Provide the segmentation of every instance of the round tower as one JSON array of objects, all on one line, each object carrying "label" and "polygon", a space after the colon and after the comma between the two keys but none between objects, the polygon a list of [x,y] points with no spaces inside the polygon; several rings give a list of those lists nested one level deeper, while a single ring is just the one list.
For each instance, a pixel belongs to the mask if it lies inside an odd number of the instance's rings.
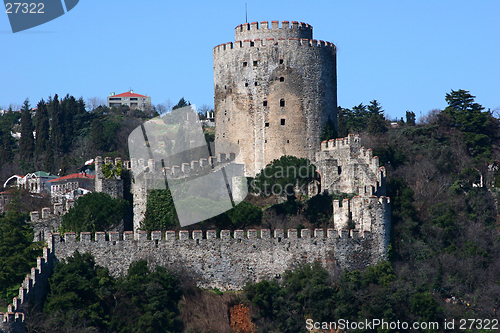
[{"label": "round tower", "polygon": [[313,39],[312,26],[304,23],[284,21],[280,25],[279,21],[255,23],[238,25],[235,30],[235,42],[218,45],[213,49],[214,69],[214,98],[216,130],[216,143],[236,143],[241,149],[236,161],[245,164],[245,175],[253,177],[271,161],[285,155],[308,158],[314,162],[315,152],[320,151],[320,135],[323,126],[330,116],[336,126],[337,114],[336,50],[335,44]]}]

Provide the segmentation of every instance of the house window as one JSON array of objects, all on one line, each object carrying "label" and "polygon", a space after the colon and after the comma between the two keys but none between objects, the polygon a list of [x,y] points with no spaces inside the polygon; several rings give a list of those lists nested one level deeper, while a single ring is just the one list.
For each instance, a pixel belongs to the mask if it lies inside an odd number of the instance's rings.
[{"label": "house window", "polygon": [[253,62],[253,66],[257,66],[258,65],[258,61],[254,60]]},{"label": "house window", "polygon": [[285,125],[285,119],[281,119],[281,125]]},{"label": "house window", "polygon": [[267,106],[267,101],[263,101],[263,106]]},{"label": "house window", "polygon": [[267,143],[267,140],[265,140],[265,143]]},{"label": "house window", "polygon": [[247,62],[243,62],[243,67],[246,67],[247,66]]},{"label": "house window", "polygon": [[289,143],[289,140],[287,140],[287,143]]},{"label": "house window", "polygon": [[245,83],[245,87],[248,87],[248,83]]},{"label": "house window", "polygon": [[257,86],[258,86],[258,82],[255,82],[254,85]]},{"label": "house window", "polygon": [[279,81],[280,79],[280,82],[284,82],[284,77],[280,77]]},{"label": "house window", "polygon": [[285,105],[285,100],[284,99],[280,99],[280,107],[284,107]]},{"label": "house window", "polygon": [[265,127],[269,127],[269,123],[267,121],[265,124]]},{"label": "house window", "polygon": [[283,59],[280,59],[279,62],[279,64],[283,64],[284,60],[283,62]]},{"label": "house window", "polygon": [[252,40],[250,43],[251,48],[252,47],[254,46],[254,42]]}]

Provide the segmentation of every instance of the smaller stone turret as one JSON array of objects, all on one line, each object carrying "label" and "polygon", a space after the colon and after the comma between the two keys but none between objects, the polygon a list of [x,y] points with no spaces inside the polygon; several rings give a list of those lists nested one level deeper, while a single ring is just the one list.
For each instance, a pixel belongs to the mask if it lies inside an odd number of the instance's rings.
[{"label": "smaller stone turret", "polygon": [[[110,157],[106,157],[103,164],[103,159],[101,156],[97,156],[95,160],[95,169],[96,173],[95,182],[95,192],[102,192],[108,194],[113,198],[119,198],[123,197],[124,189],[124,185],[120,170],[123,168],[123,165],[120,158],[116,158],[114,162]],[[104,171],[107,170],[108,174]]]},{"label": "smaller stone turret", "polygon": [[379,167],[379,160],[377,156],[373,156],[372,150],[361,146],[361,140],[359,135],[350,134],[345,138],[339,138],[321,142],[321,149],[316,155],[316,165],[321,178],[321,192],[326,191],[330,193],[336,192],[343,193],[356,193],[361,195],[361,192],[383,197],[386,193],[386,171],[383,166]]}]

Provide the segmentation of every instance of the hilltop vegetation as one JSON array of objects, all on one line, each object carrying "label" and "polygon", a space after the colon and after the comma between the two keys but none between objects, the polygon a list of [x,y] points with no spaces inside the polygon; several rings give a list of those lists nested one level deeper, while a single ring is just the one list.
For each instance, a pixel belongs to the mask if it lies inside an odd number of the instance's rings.
[{"label": "hilltop vegetation", "polygon": [[[174,324],[172,330],[181,329],[178,320],[182,317],[186,328],[188,322],[198,320],[208,325],[207,330],[229,326],[203,320],[217,304],[199,305],[196,315],[188,316],[180,307],[179,299],[209,299],[228,308],[237,303],[247,307],[258,332],[303,332],[307,318],[319,321],[382,319],[389,321],[439,321],[472,318],[499,319],[500,293],[500,228],[499,224],[500,148],[499,120],[474,101],[474,96],[462,89],[446,94],[447,107],[443,110],[434,110],[417,124],[414,112],[408,111],[405,120],[393,121],[393,126],[384,118],[381,106],[377,101],[340,110],[338,136],[359,132],[364,146],[372,148],[388,172],[388,194],[391,198],[392,222],[391,243],[387,261],[362,271],[328,272],[318,265],[304,266],[283,275],[281,279],[249,284],[242,293],[226,298],[208,297],[209,293],[180,287],[178,293],[161,293],[171,301],[169,310],[157,310],[160,318]],[[250,225],[266,227],[329,227],[331,223],[331,200],[348,197],[352,194],[338,194],[290,199],[277,204],[275,196],[250,197],[242,207],[205,222],[196,228],[240,228],[248,226],[249,221],[241,216],[254,216]],[[90,283],[82,283],[82,293],[94,297],[90,304],[68,298],[67,310],[59,305],[53,314],[47,304],[46,311],[59,323],[78,311],[84,305],[96,313],[87,324],[99,331],[124,331],[124,321],[115,317],[124,308],[112,300],[109,308],[101,305],[116,296],[125,304],[133,304],[134,313],[141,318],[148,318],[149,308],[124,298],[124,281],[129,281],[128,288],[139,288],[141,278],[111,281],[104,271],[89,264],[94,273],[88,275]],[[178,228],[168,192],[155,192],[148,204],[147,223],[143,224],[146,230]],[[51,304],[50,297],[66,297],[57,279],[53,278],[54,287],[46,303]],[[337,133],[326,127],[323,139],[333,138]],[[116,111],[106,111],[110,117],[122,117],[127,124],[130,115],[117,116]],[[150,212],[156,209],[167,212],[160,218]],[[100,152],[117,157],[119,149]],[[126,133],[125,129],[117,127],[113,133]],[[84,257],[88,264],[92,259]],[[1,250],[4,239],[0,238]],[[222,316],[218,320],[229,320]]]}]

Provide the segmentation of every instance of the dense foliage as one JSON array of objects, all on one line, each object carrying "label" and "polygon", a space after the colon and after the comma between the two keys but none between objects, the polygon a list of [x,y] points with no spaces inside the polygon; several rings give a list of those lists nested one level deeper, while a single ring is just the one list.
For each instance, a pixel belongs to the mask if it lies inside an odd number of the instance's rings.
[{"label": "dense foliage", "polygon": [[179,223],[171,193],[167,185],[167,189],[163,190],[153,190],[149,192],[146,207],[145,217],[141,225],[141,230],[152,231],[162,230],[162,231],[175,229],[179,224]]},{"label": "dense foliage", "polygon": [[[245,296],[253,304],[259,329],[263,331],[296,332],[303,329],[306,317],[318,321],[329,321],[341,319],[358,320],[377,318],[389,321],[438,321],[442,326],[443,320],[474,318],[490,319],[499,318],[498,309],[500,305],[500,264],[499,191],[493,186],[499,177],[498,162],[500,158],[498,120],[476,103],[468,92],[459,90],[446,95],[448,106],[444,111],[434,111],[420,124],[414,124],[414,112],[407,111],[407,123],[398,123],[398,127],[377,135],[363,135],[363,144],[372,148],[388,171],[388,195],[391,199],[392,213],[392,234],[388,261],[362,271],[345,272],[329,276],[322,268],[306,266],[284,275],[281,281],[265,281],[245,287]],[[317,225],[330,213],[321,207],[332,200],[327,196],[317,196],[310,199],[305,211],[309,221]],[[367,124],[368,114],[357,122]]]},{"label": "dense foliage", "polygon": [[123,223],[127,209],[128,203],[122,199],[113,199],[108,194],[100,192],[95,192],[79,197],[77,200],[74,207],[69,210],[62,218],[62,232],[67,232],[71,231],[76,233],[87,232],[106,231],[120,223]]},{"label": "dense foliage", "polygon": [[145,260],[139,261],[131,264],[127,276],[116,280],[109,275],[108,270],[95,264],[93,257],[89,253],[83,254],[75,252],[73,256],[57,265],[53,274],[49,281],[50,289],[44,308],[45,315],[41,321],[29,321],[28,328],[34,331],[53,332],[76,332],[82,330],[86,332],[118,332],[122,333],[141,332],[181,332],[182,323],[177,319],[179,312],[177,305],[180,299],[181,292],[177,278],[161,267],[156,267],[155,272],[149,269]]},{"label": "dense foliage", "polygon": [[42,255],[40,243],[33,243],[33,233],[31,228],[26,222],[27,215],[19,213],[9,212],[0,216],[0,303],[5,302],[11,303],[13,297],[18,296],[19,286],[32,266],[36,266],[36,258]]},{"label": "dense foliage", "polygon": [[250,183],[250,190],[256,194],[263,196],[285,196],[290,200],[296,197],[296,190],[301,196],[307,193],[306,187],[315,177],[315,172],[316,168],[308,159],[285,155],[278,159],[274,160],[265,167]]}]

